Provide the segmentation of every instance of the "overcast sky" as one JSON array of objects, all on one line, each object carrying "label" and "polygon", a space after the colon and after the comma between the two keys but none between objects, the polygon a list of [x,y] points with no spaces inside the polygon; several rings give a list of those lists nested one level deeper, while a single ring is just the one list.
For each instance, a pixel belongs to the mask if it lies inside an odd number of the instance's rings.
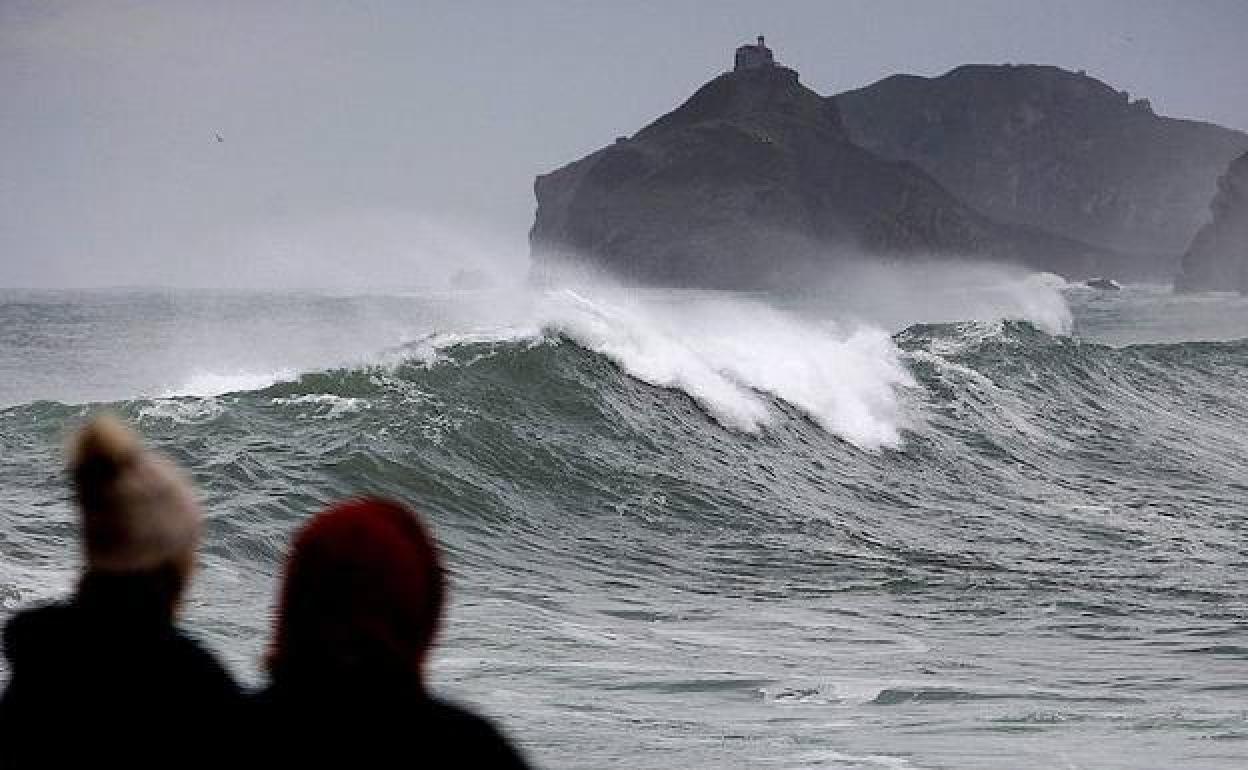
[{"label": "overcast sky", "polygon": [[523,267],[533,212],[532,179],[632,131],[683,101],[696,87],[729,66],[733,47],[761,33],[809,87],[828,95],[895,73],[939,74],[962,63],[1041,62],[1081,70],[1151,101],[1158,112],[1248,129],[1248,3],[1243,0],[1067,0],[1026,2],[975,0],[859,0],[668,2],[311,2],[34,2],[0,1],[0,286],[190,285],[406,286],[439,281],[457,264]]}]

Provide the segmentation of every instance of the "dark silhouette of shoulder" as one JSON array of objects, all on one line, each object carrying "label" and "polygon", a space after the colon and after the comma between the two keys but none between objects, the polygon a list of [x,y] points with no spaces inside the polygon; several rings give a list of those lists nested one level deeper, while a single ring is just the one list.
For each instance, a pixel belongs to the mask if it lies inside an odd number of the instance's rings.
[{"label": "dark silhouette of shoulder", "polygon": [[[26,610],[13,617],[4,628],[3,644],[11,675],[0,702],[0,767],[60,766],[77,760],[133,766],[168,765],[171,756],[134,754],[136,744],[149,750],[163,746],[183,752],[202,743],[202,730],[228,726],[238,715],[243,696],[230,674],[209,652],[166,620],[116,617],[69,602]],[[179,764],[206,766],[212,751],[180,759]]]},{"label": "dark silhouette of shoulder", "polygon": [[274,685],[254,696],[247,727],[266,762],[307,767],[337,766],[343,762],[376,761],[425,768],[473,768],[509,770],[525,770],[529,765],[504,735],[488,720],[454,704],[418,693],[387,692],[369,688],[342,688],[330,685],[312,690]]},{"label": "dark silhouette of shoulder", "polygon": [[457,736],[457,741],[465,745],[474,747],[473,758],[484,767],[509,768],[526,768],[526,764],[496,727],[489,721],[453,704],[438,700],[429,700],[428,711],[431,727],[443,734]]}]

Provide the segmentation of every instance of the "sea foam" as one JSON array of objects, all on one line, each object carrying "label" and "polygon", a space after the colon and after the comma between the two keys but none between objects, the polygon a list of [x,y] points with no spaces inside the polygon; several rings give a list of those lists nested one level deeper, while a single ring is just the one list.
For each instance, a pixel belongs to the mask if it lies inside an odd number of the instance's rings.
[{"label": "sea foam", "polygon": [[265,372],[249,372],[243,371],[229,372],[197,371],[188,376],[179,386],[168,389],[159,395],[160,399],[187,396],[205,398],[238,392],[260,390],[279,382],[293,380],[298,376],[297,372],[287,369]]},{"label": "sea foam", "polygon": [[542,306],[544,327],[614,361],[628,374],[650,384],[684,391],[725,427],[756,433],[777,419],[768,396],[798,408],[825,429],[866,450],[900,445],[903,423],[897,390],[913,383],[889,334],[877,327],[844,328],[831,322],[805,320],[749,297],[722,295],[678,295],[666,301],[643,302],[625,293],[588,295],[570,290],[550,292]]},{"label": "sea foam", "polygon": [[[740,293],[625,289],[601,280],[571,288],[540,290],[522,288],[480,296],[430,328],[406,330],[407,342],[394,347],[363,333],[352,365],[446,364],[456,360],[446,352],[462,345],[496,341],[541,341],[557,335],[612,360],[627,374],[649,384],[682,391],[724,427],[749,433],[763,432],[781,418],[779,403],[799,410],[824,429],[865,450],[899,447],[907,422],[899,392],[914,383],[903,356],[889,333],[922,321],[1026,319],[1052,334],[1070,331],[1070,314],[1057,277],[986,264],[928,263],[918,266],[862,265],[839,269],[807,302],[790,305],[779,298]],[[160,397],[209,397],[259,389],[298,377],[294,369],[232,371],[205,366]],[[359,404],[337,404],[332,417],[357,409]]]}]

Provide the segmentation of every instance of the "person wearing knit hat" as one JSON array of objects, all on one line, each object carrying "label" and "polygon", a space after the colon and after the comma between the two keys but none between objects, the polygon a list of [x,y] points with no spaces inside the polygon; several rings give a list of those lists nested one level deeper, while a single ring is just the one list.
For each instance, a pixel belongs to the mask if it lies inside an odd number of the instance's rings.
[{"label": "person wearing knit hat", "polygon": [[359,499],[338,504],[317,515],[294,536],[280,590],[272,645],[267,662],[272,683],[255,700],[255,742],[274,766],[363,766],[399,763],[427,767],[525,768],[524,759],[488,721],[430,695],[425,680],[429,653],[440,624],[446,596],[444,573],[434,541],[416,514],[399,503],[380,499]]},{"label": "person wearing knit hat", "polygon": [[[69,472],[81,527],[83,570],[74,595],[66,601],[20,612],[4,628],[4,651],[12,674],[0,702],[0,767],[51,767],[82,763],[139,767],[169,765],[168,752],[201,742],[199,719],[218,725],[229,724],[242,709],[242,695],[229,673],[203,648],[174,625],[181,598],[191,579],[200,532],[200,511],[189,481],[172,462],[144,448],[136,434],[117,418],[100,415],[75,435],[69,450]],[[208,767],[216,762],[212,752],[197,751],[177,764]]]},{"label": "person wearing knit hat", "polygon": [[89,423],[76,437],[70,452],[70,473],[82,520],[86,570],[109,573],[141,572],[172,564],[180,566],[184,577],[189,576],[200,531],[200,512],[188,479],[167,459],[143,448],[134,432],[114,417],[102,416]]}]

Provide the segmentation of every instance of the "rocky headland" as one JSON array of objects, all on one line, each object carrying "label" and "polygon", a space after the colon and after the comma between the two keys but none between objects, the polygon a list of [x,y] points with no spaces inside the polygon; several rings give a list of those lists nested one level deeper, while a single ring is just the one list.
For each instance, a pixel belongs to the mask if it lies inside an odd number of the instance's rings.
[{"label": "rocky headland", "polygon": [[916,163],[962,200],[997,221],[1027,225],[1119,252],[1129,257],[1109,272],[1130,277],[1172,277],[1177,260],[1207,216],[1208,203],[1217,179],[1233,158],[1248,149],[1248,135],[1215,125],[1156,115],[1147,99],[1137,99],[1087,75],[1049,66],[971,65],[934,78],[900,75],[834,97],[852,141],[880,155]]},{"label": "rocky headland", "polygon": [[[1166,119],[1089,78],[1046,68],[962,68],[938,79],[894,77],[863,90],[826,98],[803,85],[795,71],[777,64],[761,41],[738,49],[735,68],[703,85],[683,104],[644,128],[536,180],[537,214],[529,237],[538,278],[568,265],[588,265],[634,284],[718,288],[765,288],[803,283],[842,260],[866,257],[901,261],[944,256],[1014,262],[1080,279],[1096,275],[1132,276],[1168,263],[1172,268],[1203,214],[1218,173],[1246,135],[1213,126]],[[938,96],[927,95],[929,82],[939,83]]]},{"label": "rocky headland", "polygon": [[1227,171],[1218,181],[1218,191],[1211,204],[1212,218],[1197,234],[1182,259],[1181,270],[1175,282],[1176,291],[1237,291],[1248,294],[1248,152],[1233,162]]}]

